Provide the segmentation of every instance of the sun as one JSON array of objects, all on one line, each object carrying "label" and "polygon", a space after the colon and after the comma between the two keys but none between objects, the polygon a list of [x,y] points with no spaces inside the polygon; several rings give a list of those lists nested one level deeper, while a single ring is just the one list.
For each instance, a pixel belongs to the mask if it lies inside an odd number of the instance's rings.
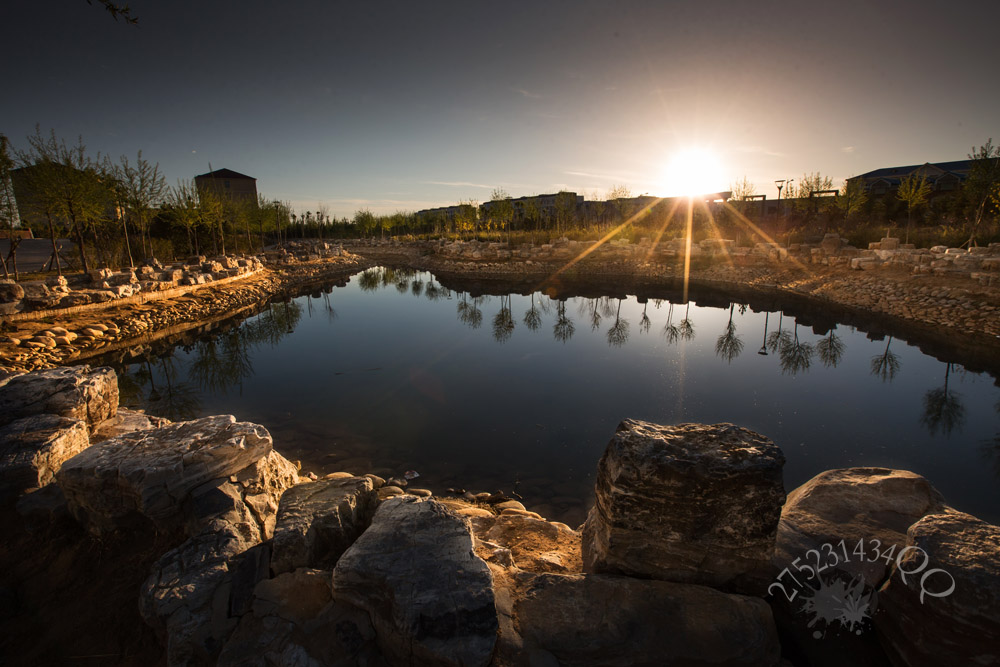
[{"label": "sun", "polygon": [[721,163],[713,152],[704,148],[686,148],[673,154],[664,169],[664,188],[667,196],[691,196],[714,193],[720,191],[723,178]]}]

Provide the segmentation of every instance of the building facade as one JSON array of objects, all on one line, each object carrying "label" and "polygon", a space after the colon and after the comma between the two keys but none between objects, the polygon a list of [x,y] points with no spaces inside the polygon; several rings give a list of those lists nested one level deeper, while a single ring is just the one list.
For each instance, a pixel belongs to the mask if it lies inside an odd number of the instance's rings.
[{"label": "building facade", "polygon": [[220,195],[235,201],[246,200],[256,204],[258,197],[255,178],[234,171],[229,169],[223,168],[199,175],[194,178],[195,185],[199,192],[213,191]]}]

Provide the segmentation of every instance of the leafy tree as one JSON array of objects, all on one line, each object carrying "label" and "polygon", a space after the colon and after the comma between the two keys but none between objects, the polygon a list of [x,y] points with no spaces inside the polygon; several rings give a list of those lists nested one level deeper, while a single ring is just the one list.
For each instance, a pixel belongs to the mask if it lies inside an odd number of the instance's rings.
[{"label": "leafy tree", "polygon": [[735,202],[734,207],[741,215],[748,217],[752,209],[752,197],[756,195],[756,186],[744,175],[741,180],[730,185],[731,193],[731,201]]},{"label": "leafy tree", "polygon": [[541,323],[541,317],[538,309],[535,305],[534,298],[534,292],[532,292],[530,299],[530,307],[525,313],[523,319],[524,324],[531,330],[534,331],[538,329]]},{"label": "leafy tree", "polygon": [[[9,149],[9,141],[5,135],[0,134],[0,221],[9,231],[10,255],[15,280],[19,280],[16,258],[16,250],[20,239],[15,237],[14,231],[19,221],[17,208],[14,196],[12,177],[14,162]],[[0,263],[3,269],[5,279],[9,277],[6,259],[0,256]]]},{"label": "leafy tree", "polygon": [[986,214],[988,205],[1000,198],[1000,146],[993,146],[991,137],[985,144],[968,156],[972,160],[968,177],[963,186],[963,190],[972,206],[968,245],[973,245],[979,228]]},{"label": "leafy tree", "polygon": [[575,332],[575,326],[572,320],[566,314],[566,304],[565,300],[559,300],[557,304],[557,316],[556,321],[553,327],[553,334],[556,340],[565,344],[571,338]]},{"label": "leafy tree", "polygon": [[925,204],[931,191],[931,187],[926,178],[926,174],[920,171],[920,174],[914,173],[901,180],[897,193],[897,198],[901,201],[905,202],[907,206],[907,231],[906,242],[908,242],[908,237],[912,221],[912,214],[913,210]]},{"label": "leafy tree", "polygon": [[191,180],[179,180],[176,185],[168,190],[166,197],[174,223],[184,229],[188,238],[189,253],[193,255],[199,254],[199,249],[197,235],[197,229],[200,219],[197,201],[197,190]]},{"label": "leafy tree", "polygon": [[632,196],[631,190],[626,185],[615,185],[608,191],[606,199],[612,204],[620,222],[626,222],[632,214],[633,202],[630,201]]},{"label": "leafy tree", "polygon": [[513,216],[513,204],[510,195],[502,188],[497,187],[493,190],[491,196],[491,202],[489,220],[498,230],[502,231],[510,226]]},{"label": "leafy tree", "polygon": [[125,155],[121,156],[119,164],[110,166],[108,170],[113,176],[123,199],[127,215],[139,230],[144,257],[155,257],[149,229],[154,207],[163,201],[167,191],[166,180],[160,172],[158,164],[151,164],[143,158],[140,149],[134,167]]},{"label": "leafy tree", "polygon": [[[97,2],[107,10],[116,22],[120,17],[127,25],[137,25],[138,21],[138,17],[134,16],[131,9],[128,4],[122,4],[108,0],[97,0]],[[93,0],[87,0],[87,4],[94,5]]]},{"label": "leafy tree", "polygon": [[555,206],[556,232],[559,234],[563,228],[569,227],[575,218],[576,208],[576,197],[574,193],[565,191],[561,191],[556,195]]},{"label": "leafy tree", "polygon": [[855,179],[849,178],[845,182],[839,195],[834,202],[837,208],[843,213],[845,225],[849,224],[851,219],[861,213],[865,206],[868,200],[868,195],[860,178]]},{"label": "leafy tree", "polygon": [[46,138],[37,125],[35,134],[28,137],[29,151],[20,155],[22,163],[38,170],[31,186],[41,189],[34,194],[52,205],[55,213],[69,221],[71,232],[75,235],[80,255],[82,271],[89,272],[83,232],[89,227],[93,232],[93,238],[97,240],[96,224],[109,210],[112,200],[109,184],[100,169],[100,158],[93,159],[88,155],[81,137],[76,145],[70,147],[62,140],[57,139],[54,130]]},{"label": "leafy tree", "polygon": [[804,372],[810,368],[814,349],[810,343],[804,341],[800,341],[797,331],[799,325],[796,320],[794,327],[794,332],[790,341],[782,345],[779,349],[779,356],[780,364],[783,373],[790,373],[794,375],[801,371]]},{"label": "leafy tree", "polygon": [[512,316],[510,294],[505,297],[501,295],[500,309],[494,318],[493,323],[493,336],[499,343],[504,343],[511,338],[515,328],[515,322]]},{"label": "leafy tree", "polygon": [[375,217],[368,208],[356,211],[353,222],[356,227],[365,237],[373,234],[377,224]]}]

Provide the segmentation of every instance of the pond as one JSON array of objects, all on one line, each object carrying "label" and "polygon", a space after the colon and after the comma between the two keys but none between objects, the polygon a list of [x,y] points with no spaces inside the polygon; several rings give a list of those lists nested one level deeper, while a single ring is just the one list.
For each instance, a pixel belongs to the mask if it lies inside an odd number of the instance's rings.
[{"label": "pond", "polygon": [[207,334],[134,349],[116,359],[123,404],[176,420],[225,412],[267,426],[280,452],[318,474],[342,470],[400,476],[407,470],[420,473],[410,484],[443,493],[450,488],[517,493],[528,508],[576,527],[592,501],[596,465],[618,422],[626,417],[661,422],[734,422],[773,439],[786,452],[785,485],[788,492],[824,469],[853,466],[882,466],[912,470],[928,477],[952,506],[992,522],[1000,521],[1000,392],[992,375],[934,358],[886,330],[875,333],[833,321],[820,325],[779,308],[691,293],[688,303],[667,290],[658,298],[625,295],[553,297],[529,290],[491,295],[445,286],[430,273],[379,267],[354,276],[345,286],[325,286],[312,293],[269,304],[252,317],[227,322]]}]

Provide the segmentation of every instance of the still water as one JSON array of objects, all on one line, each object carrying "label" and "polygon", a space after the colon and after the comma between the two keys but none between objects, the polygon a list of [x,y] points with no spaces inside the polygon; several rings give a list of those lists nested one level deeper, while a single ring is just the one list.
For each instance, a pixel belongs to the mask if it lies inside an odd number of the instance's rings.
[{"label": "still water", "polygon": [[444,287],[429,273],[376,268],[353,277],[349,283],[267,306],[258,314],[181,343],[136,349],[117,361],[123,404],[176,420],[226,412],[265,425],[274,436],[276,449],[319,474],[341,470],[394,476],[413,469],[421,475],[410,483],[442,494],[447,488],[518,493],[528,508],[577,526],[591,501],[596,465],[619,420],[629,417],[657,422],[733,422],[764,434],[784,449],[786,491],[828,468],[869,465],[908,469],[927,476],[953,506],[993,522],[1000,521],[1000,393],[993,376],[936,359],[890,335],[871,336],[843,324],[817,331],[779,310],[758,312],[736,301],[725,307],[699,305],[696,291],[687,304],[631,296],[553,299],[543,293],[478,296]]}]

